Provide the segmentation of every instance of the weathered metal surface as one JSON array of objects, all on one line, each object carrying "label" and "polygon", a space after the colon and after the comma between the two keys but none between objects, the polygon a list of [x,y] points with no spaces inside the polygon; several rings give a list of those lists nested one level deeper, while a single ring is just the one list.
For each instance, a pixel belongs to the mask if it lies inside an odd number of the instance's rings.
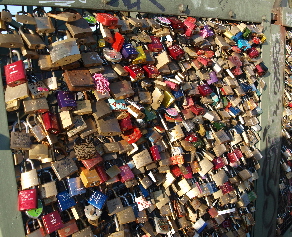
[{"label": "weathered metal surface", "polygon": [[13,160],[12,155],[10,148],[10,137],[9,135],[7,117],[5,107],[3,88],[2,80],[1,76],[2,74],[1,70],[2,66],[1,65],[0,72],[0,119],[1,123],[0,128],[0,150],[1,154],[0,163],[0,191],[1,195],[0,216],[0,237],[17,236],[25,236],[21,214],[17,209],[17,187],[15,179],[14,168]]},{"label": "weathered metal surface", "polygon": [[260,161],[261,168],[257,185],[257,192],[258,198],[256,204],[256,211],[255,216],[256,224],[254,228],[253,236],[276,236],[276,219],[278,204],[279,180],[279,167],[281,155],[281,121],[283,109],[282,99],[284,84],[284,67],[285,63],[284,59],[285,39],[285,28],[279,25],[272,25],[265,23],[265,32],[264,32],[267,37],[267,42],[262,46],[262,51],[264,62],[269,69],[269,74],[265,76],[266,87],[263,91],[261,99],[262,99],[261,107],[265,110],[260,118],[262,127],[261,136],[259,147],[264,157]]},{"label": "weathered metal surface", "polygon": [[202,17],[249,21],[256,22],[261,22],[263,18],[267,19],[269,21],[271,17],[270,13],[274,3],[274,0],[256,0],[252,1],[248,0],[179,0],[181,1],[173,0],[32,0],[28,1],[24,0],[2,0],[0,4],[15,5],[46,6],[55,7],[66,7],[79,8],[96,9],[143,12],[158,13],[180,15],[178,14],[186,15],[184,14],[195,16]]},{"label": "weathered metal surface", "polygon": [[291,27],[292,27],[292,9],[288,7],[282,7],[277,9],[277,13],[279,14],[278,19],[279,17],[279,24],[284,26]]}]

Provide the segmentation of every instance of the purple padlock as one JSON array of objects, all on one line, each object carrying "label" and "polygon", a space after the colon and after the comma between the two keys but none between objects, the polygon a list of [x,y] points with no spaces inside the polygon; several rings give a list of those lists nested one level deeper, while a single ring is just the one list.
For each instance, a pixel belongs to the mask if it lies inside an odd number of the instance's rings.
[{"label": "purple padlock", "polygon": [[122,54],[125,59],[133,59],[137,57],[138,56],[138,52],[137,51],[133,46],[132,44],[128,43],[129,44],[124,44],[122,48]]},{"label": "purple padlock", "polygon": [[214,35],[214,32],[210,29],[208,25],[205,25],[201,31],[200,32],[200,36],[202,36],[204,38],[210,37]]},{"label": "purple padlock", "polygon": [[210,77],[210,78],[207,82],[209,85],[214,83],[218,81],[218,79],[216,73],[213,71],[211,71],[209,75]]},{"label": "purple padlock", "polygon": [[60,110],[63,111],[73,110],[76,109],[77,105],[75,98],[75,93],[70,91],[59,91],[57,95],[57,99]]}]

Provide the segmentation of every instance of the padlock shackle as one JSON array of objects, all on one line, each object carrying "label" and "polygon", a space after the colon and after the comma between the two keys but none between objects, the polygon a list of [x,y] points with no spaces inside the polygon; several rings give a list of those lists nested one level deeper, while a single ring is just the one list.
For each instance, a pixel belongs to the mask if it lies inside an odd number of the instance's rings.
[{"label": "padlock shackle", "polygon": [[31,121],[29,121],[32,116],[36,126],[37,123],[36,114],[29,114],[26,119],[26,123],[28,126],[28,127],[32,129],[33,127],[30,122]]},{"label": "padlock shackle", "polygon": [[23,165],[21,167],[21,172],[22,174],[24,169],[24,172],[27,172],[26,168],[26,164],[28,161],[31,165],[31,168],[32,170],[35,169],[33,161],[30,159],[28,158],[23,161]]},{"label": "padlock shackle", "polygon": [[33,219],[34,218],[29,218],[26,222],[26,226],[25,224],[27,235],[31,233],[30,229],[29,228],[29,223],[32,219],[33,226],[36,220],[37,222],[38,220],[39,228],[41,228],[43,227],[43,225],[40,219],[39,218]]},{"label": "padlock shackle", "polygon": [[[25,121],[21,120],[20,121],[20,126],[22,122],[24,124],[26,129],[26,133],[29,133],[29,127]],[[12,132],[15,132],[16,126],[18,123],[18,121],[15,121],[12,126]]]}]

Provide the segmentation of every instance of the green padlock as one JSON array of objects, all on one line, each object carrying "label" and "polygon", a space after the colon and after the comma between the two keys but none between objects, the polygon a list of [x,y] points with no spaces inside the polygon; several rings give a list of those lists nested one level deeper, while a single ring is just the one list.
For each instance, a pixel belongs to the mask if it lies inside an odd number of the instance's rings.
[{"label": "green padlock", "polygon": [[43,211],[43,205],[41,200],[39,198],[38,201],[38,205],[36,209],[31,209],[26,211],[27,216],[31,218],[36,219],[40,217]]}]

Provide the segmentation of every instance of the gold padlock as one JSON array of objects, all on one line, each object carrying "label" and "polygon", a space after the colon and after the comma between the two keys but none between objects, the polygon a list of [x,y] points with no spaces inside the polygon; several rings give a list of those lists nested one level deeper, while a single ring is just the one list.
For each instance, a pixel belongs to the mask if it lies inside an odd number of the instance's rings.
[{"label": "gold padlock", "polygon": [[[37,140],[39,142],[40,142],[46,138],[46,134],[44,130],[44,129],[40,123],[37,123],[36,116],[35,114],[29,114],[27,117],[26,122],[29,127],[31,131],[31,132]],[[31,123],[30,118],[33,118],[34,122],[34,127]]]},{"label": "gold padlock", "polygon": [[91,187],[98,186],[101,180],[96,170],[95,169],[91,170],[89,170],[83,167],[81,167],[80,177],[83,183],[86,188]]}]

